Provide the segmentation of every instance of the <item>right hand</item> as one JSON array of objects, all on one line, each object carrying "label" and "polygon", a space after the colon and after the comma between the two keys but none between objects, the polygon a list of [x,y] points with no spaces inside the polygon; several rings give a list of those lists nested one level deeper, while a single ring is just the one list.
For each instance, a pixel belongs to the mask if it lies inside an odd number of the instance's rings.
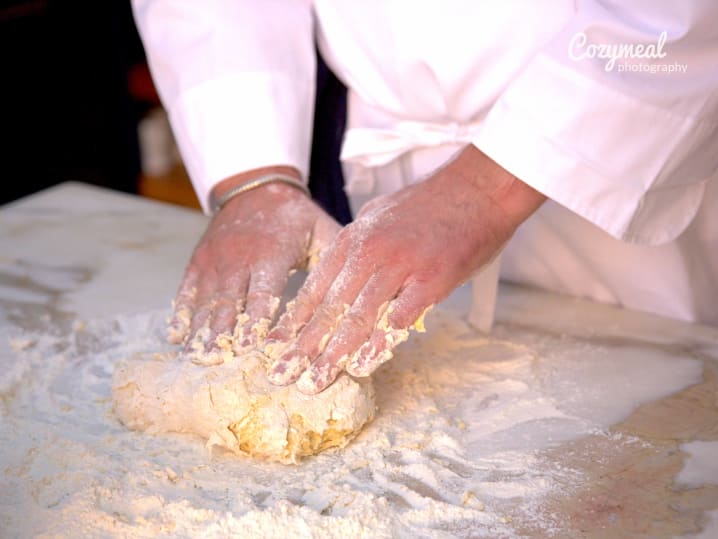
[{"label": "right hand", "polygon": [[186,352],[197,362],[211,364],[221,363],[231,349],[236,353],[247,347],[254,347],[263,336],[274,319],[290,273],[294,270],[304,268],[327,248],[341,226],[300,190],[286,184],[271,183],[233,197],[212,220],[193,253],[177,295],[168,331],[168,341],[173,344],[183,344]]}]

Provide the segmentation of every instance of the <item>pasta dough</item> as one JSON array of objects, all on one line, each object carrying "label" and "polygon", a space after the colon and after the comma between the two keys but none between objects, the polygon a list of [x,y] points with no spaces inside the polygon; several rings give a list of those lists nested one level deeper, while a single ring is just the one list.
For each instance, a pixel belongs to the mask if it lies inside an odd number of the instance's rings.
[{"label": "pasta dough", "polygon": [[327,449],[346,445],[375,414],[374,390],[369,378],[355,379],[345,374],[340,375],[336,382],[320,394],[311,396],[300,393],[294,384],[284,387],[274,386],[266,379],[265,355],[253,351],[240,358],[214,366],[198,365],[173,352],[169,353],[136,356],[117,365],[113,378],[114,409],[120,420],[129,428],[154,433],[172,432],[196,434],[206,438],[208,447],[217,445],[238,453],[285,463],[295,463],[303,456],[312,455]]}]

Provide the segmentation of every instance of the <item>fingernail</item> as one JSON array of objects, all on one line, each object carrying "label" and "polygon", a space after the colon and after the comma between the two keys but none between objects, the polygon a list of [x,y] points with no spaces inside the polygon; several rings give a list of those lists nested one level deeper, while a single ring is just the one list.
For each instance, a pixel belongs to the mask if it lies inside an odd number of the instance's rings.
[{"label": "fingernail", "polygon": [[312,368],[301,374],[299,378],[296,383],[297,388],[301,393],[309,395],[313,395],[320,392],[321,390],[319,387]]},{"label": "fingernail", "polygon": [[267,374],[269,381],[276,385],[287,385],[295,381],[310,365],[309,357],[296,351],[291,351],[285,354],[279,359],[272,363]]},{"label": "fingernail", "polygon": [[257,347],[261,349],[263,340],[267,336],[269,325],[271,324],[271,320],[265,318],[261,318],[256,322],[252,324],[247,323],[242,326],[235,329],[235,339],[238,343],[240,349],[245,349]]},{"label": "fingernail", "polygon": [[390,360],[393,356],[391,349],[385,349],[377,350],[375,346],[370,343],[372,342],[367,342],[359,348],[352,357],[346,369],[349,374],[356,377],[364,377],[368,376],[378,368],[382,364]]},{"label": "fingernail", "polygon": [[328,363],[324,363],[319,366],[313,365],[302,374],[297,381],[297,389],[301,392],[310,395],[316,394],[321,392],[332,384],[343,369],[344,368],[345,358],[341,358],[337,364]]}]

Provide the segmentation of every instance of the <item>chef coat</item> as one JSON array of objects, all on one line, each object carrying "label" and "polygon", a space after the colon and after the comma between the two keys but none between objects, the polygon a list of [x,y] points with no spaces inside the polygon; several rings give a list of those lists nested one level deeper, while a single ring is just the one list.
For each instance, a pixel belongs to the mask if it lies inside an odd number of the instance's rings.
[{"label": "chef coat", "polygon": [[287,0],[133,0],[133,6],[151,68],[189,172],[205,211],[210,188],[223,179],[244,170],[279,164],[292,165],[307,177],[314,98],[315,41],[328,64],[349,88],[348,128],[343,148],[348,193],[355,208],[365,199],[402,188],[436,169],[464,145],[473,144],[514,175],[551,199],[523,225],[504,251],[500,269],[505,278],[679,318],[718,323],[718,231],[718,195],[715,187],[718,162],[718,5],[712,0],[683,2],[530,0],[487,1]]}]

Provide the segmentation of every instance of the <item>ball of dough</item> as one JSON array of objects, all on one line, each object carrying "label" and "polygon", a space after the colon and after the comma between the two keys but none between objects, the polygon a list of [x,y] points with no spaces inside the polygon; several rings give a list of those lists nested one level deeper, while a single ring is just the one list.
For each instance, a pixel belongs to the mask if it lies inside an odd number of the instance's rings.
[{"label": "ball of dough", "polygon": [[175,353],[139,355],[118,364],[113,377],[114,410],[123,424],[132,429],[156,433],[171,432],[196,434],[205,438],[209,448],[216,445],[250,456],[287,463],[296,463],[302,456],[313,455],[326,449],[345,446],[373,416],[376,408],[373,387],[369,378],[356,379],[342,373],[335,383],[320,394],[311,396],[300,393],[294,384],[284,387],[273,386],[266,378],[265,356],[258,352],[252,352],[241,358],[216,366],[198,365]]}]

